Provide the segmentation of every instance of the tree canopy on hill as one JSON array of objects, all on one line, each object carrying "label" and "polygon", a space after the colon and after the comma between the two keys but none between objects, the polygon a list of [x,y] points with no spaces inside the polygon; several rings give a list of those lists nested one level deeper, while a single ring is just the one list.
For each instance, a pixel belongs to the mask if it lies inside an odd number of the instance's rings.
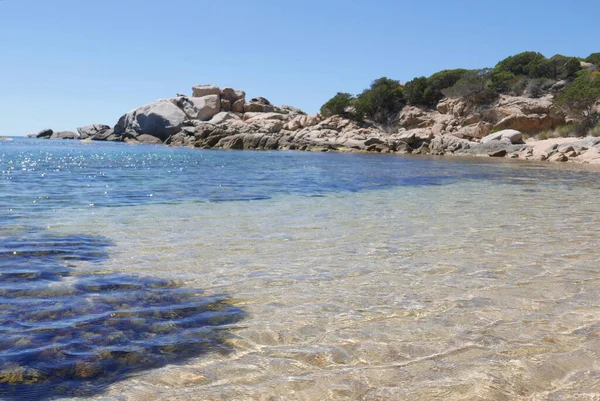
[{"label": "tree canopy on hill", "polygon": [[596,52],[598,53],[593,53],[585,59],[583,60],[586,62],[594,64],[597,66],[600,66],[600,52]]},{"label": "tree canopy on hill", "polygon": [[405,88],[405,96],[408,103],[412,105],[420,105],[433,107],[444,97],[443,92],[446,89],[452,87],[469,71],[464,69],[454,69],[452,70],[444,70],[436,73],[427,78],[423,77],[418,77],[406,83]]}]

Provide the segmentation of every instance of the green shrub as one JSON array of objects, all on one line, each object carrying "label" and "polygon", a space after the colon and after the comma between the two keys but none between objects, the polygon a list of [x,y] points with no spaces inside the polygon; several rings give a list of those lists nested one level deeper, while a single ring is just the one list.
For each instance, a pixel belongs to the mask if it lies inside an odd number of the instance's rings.
[{"label": "green shrub", "polygon": [[338,92],[335,96],[328,101],[321,107],[320,112],[323,117],[329,117],[333,115],[346,115],[346,109],[351,105],[354,98],[351,94],[347,93]]},{"label": "green shrub", "polygon": [[404,90],[402,86],[398,81],[383,77],[376,80],[371,84],[370,88],[363,91],[356,99],[354,103],[356,115],[359,119],[367,118],[379,123],[389,123],[390,114],[401,110],[405,104]]},{"label": "green shrub", "polygon": [[498,91],[503,92],[514,90],[515,77],[522,76],[532,79],[551,79],[555,81],[566,79],[574,79],[581,68],[579,59],[558,54],[547,60],[541,53],[531,52],[524,52],[513,56],[511,56],[498,63],[494,68],[492,74],[492,86]]},{"label": "green shrub", "polygon": [[506,92],[516,81],[516,75],[509,71],[499,71],[501,72],[496,72],[491,75],[491,85],[494,90],[501,92]]},{"label": "green shrub", "polygon": [[428,86],[427,79],[426,77],[417,77],[410,81],[405,84],[404,88],[404,92],[405,98],[407,103],[413,105],[429,105],[433,100],[431,94],[431,90]]},{"label": "green shrub", "polygon": [[444,96],[442,91],[455,85],[469,70],[463,69],[452,69],[450,70],[443,70],[436,73],[427,78],[427,83],[430,93],[428,96],[431,100],[431,105],[437,104]]},{"label": "green shrub", "polygon": [[596,72],[590,72],[585,70],[580,72],[579,76],[568,86],[561,91],[557,96],[554,105],[563,111],[572,115],[580,120],[584,120],[591,115],[595,104],[600,98],[600,73]]},{"label": "green shrub", "polygon": [[516,76],[519,75],[524,75],[530,77],[536,77],[536,72],[539,67],[546,59],[541,53],[533,52],[527,51],[529,52],[523,52],[513,56],[508,57],[498,63],[493,70],[493,75],[505,73],[511,73]]},{"label": "green shrub", "polygon": [[480,70],[471,70],[464,74],[452,87],[442,91],[447,97],[454,98],[462,98],[473,104],[486,104],[491,102],[496,99],[497,95],[496,91],[490,87],[491,69],[482,69]]},{"label": "green shrub", "polygon": [[427,78],[423,77],[418,77],[406,83],[405,88],[405,97],[408,104],[415,105],[421,105],[429,107],[435,106],[444,96],[442,92],[456,84],[468,71],[464,69],[454,69],[452,70],[443,70],[436,73]]},{"label": "green shrub", "polygon": [[552,79],[556,81],[566,79],[571,79],[576,77],[581,68],[579,58],[565,56],[558,54],[542,62],[538,65],[532,73],[535,77]]}]

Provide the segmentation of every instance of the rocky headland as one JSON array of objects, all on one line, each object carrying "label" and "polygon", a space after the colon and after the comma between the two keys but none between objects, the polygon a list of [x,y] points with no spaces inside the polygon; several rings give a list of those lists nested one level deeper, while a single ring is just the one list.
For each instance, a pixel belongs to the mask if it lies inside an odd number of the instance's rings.
[{"label": "rocky headland", "polygon": [[[541,161],[600,163],[600,137],[578,135],[575,130],[559,140],[549,140],[538,135],[541,131],[547,133],[570,124],[577,119],[557,106],[557,96],[564,87],[569,85],[569,80],[560,80],[540,85],[535,92],[525,90],[517,95],[508,91],[500,92],[483,102],[471,99],[467,96],[445,96],[427,105],[405,103],[397,110],[387,111],[384,122],[373,118],[356,118],[355,105],[350,103],[338,113],[325,113],[308,115],[296,108],[284,105],[279,108],[261,96],[247,100],[245,91],[211,85],[193,86],[191,96],[183,95],[154,101],[124,114],[114,126],[98,124],[77,128],[77,132],[44,130],[29,137],[56,139],[75,139],[160,144],[208,149],[234,149],[362,152],[499,157]],[[595,71],[596,65],[580,61],[580,69]],[[591,114],[600,113],[600,105],[596,102],[589,110]]]}]

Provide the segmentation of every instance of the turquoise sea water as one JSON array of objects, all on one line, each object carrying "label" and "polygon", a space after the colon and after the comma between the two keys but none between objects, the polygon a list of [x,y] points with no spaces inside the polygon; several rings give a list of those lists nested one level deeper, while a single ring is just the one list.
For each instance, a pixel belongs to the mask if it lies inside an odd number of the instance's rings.
[{"label": "turquoise sea water", "polygon": [[595,397],[600,393],[598,357],[598,239],[600,175],[595,171],[507,161],[328,153],[215,151],[105,143],[19,139],[0,142],[0,375],[0,399],[19,400],[79,397],[117,400],[170,399],[437,399],[542,399],[549,397]]}]

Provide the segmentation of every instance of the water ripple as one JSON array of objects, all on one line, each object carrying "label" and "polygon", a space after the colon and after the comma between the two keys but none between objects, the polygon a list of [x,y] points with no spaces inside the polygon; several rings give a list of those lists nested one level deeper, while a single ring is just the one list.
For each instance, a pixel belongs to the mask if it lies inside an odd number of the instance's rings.
[{"label": "water ripple", "polygon": [[0,242],[0,333],[0,398],[16,400],[40,400],[60,396],[90,395],[102,390],[105,386],[140,370],[158,367],[210,352],[229,352],[227,325],[238,322],[246,315],[225,296],[203,296],[199,290],[183,288],[173,281],[119,274],[78,274],[66,265],[75,262],[98,262],[107,258],[106,248],[112,244],[104,238],[83,235],[65,236],[34,235],[26,239],[11,237]]}]

